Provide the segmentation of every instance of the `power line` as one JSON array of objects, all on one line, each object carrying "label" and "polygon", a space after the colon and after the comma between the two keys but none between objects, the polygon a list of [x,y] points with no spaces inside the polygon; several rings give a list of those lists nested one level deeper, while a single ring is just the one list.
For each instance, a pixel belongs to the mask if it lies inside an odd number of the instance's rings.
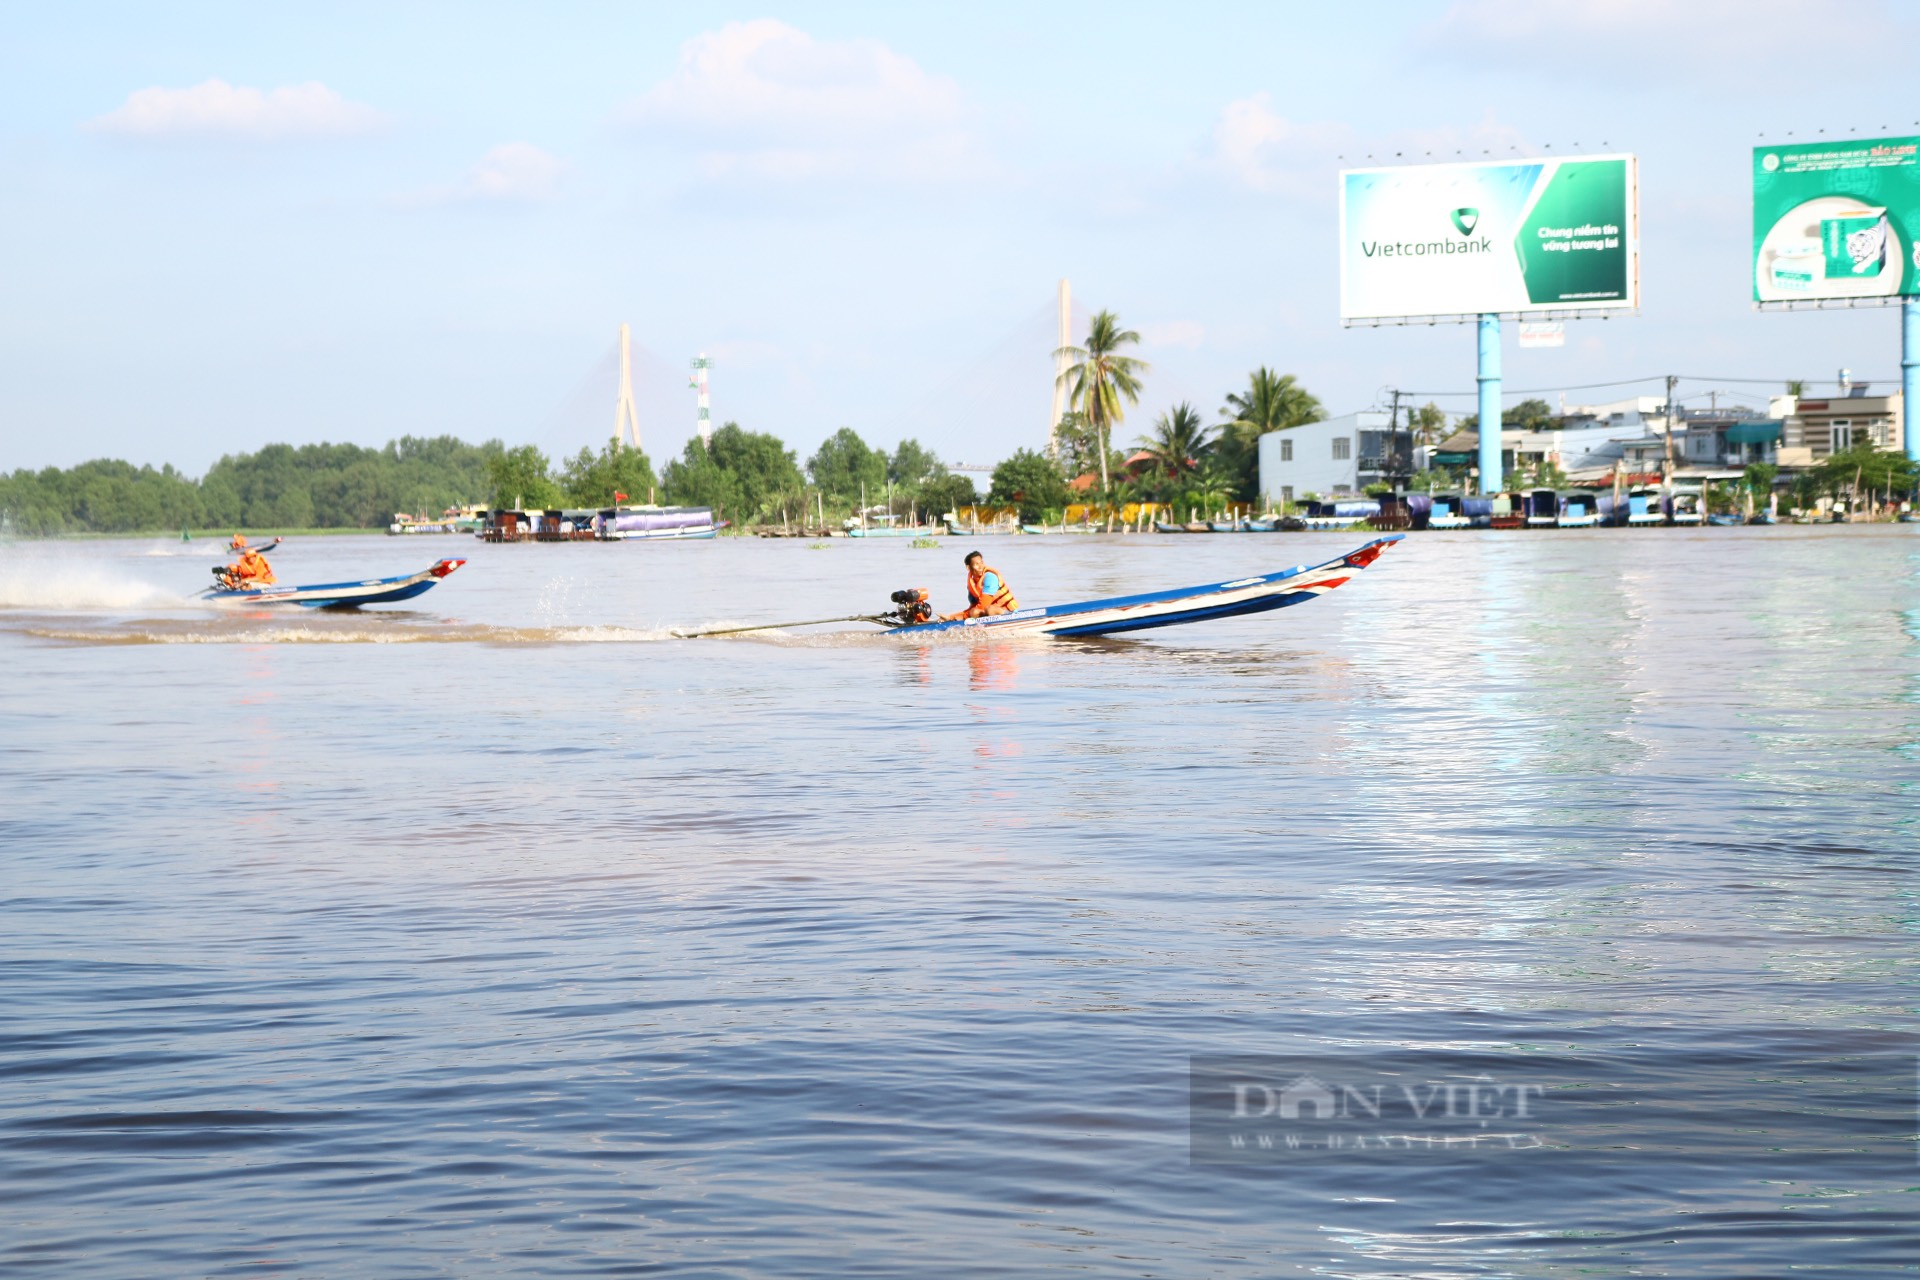
[{"label": "power line", "polygon": [[[1584,390],[1662,381],[1664,376],[1655,376],[1586,384],[1557,386],[1549,388],[1518,390],[1503,390],[1502,395],[1521,395],[1546,394],[1563,391]],[[1402,394],[1416,396],[1477,396],[1477,390],[1462,391],[1406,391]]]},{"label": "power line", "polygon": [[[1545,395],[1568,391],[1587,390],[1647,383],[1665,383],[1666,375],[1587,384],[1577,384],[1531,389],[1502,389],[1502,396]],[[1673,375],[1676,382],[1735,383],[1784,387],[1788,381],[1797,381],[1807,386],[1841,386],[1837,380],[1758,378],[1724,378],[1699,375]],[[1404,391],[1404,395],[1437,398],[1477,398],[1478,390],[1463,390],[1431,391]],[[1877,382],[1891,382],[1892,379],[1867,378],[1855,377],[1851,385]]]}]

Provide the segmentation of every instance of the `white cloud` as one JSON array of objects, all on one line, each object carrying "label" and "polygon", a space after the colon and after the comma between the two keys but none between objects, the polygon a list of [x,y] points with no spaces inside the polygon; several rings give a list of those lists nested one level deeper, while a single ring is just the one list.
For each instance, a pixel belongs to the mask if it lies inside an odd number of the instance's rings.
[{"label": "white cloud", "polygon": [[822,177],[879,176],[935,180],[974,175],[984,166],[980,146],[969,130],[967,106],[955,81],[928,73],[914,61],[873,40],[821,40],[775,19],[730,23],[684,44],[676,72],[631,103],[627,118],[646,133],[693,146],[699,171],[708,178],[743,177],[784,182]]},{"label": "white cloud", "polygon": [[219,137],[264,141],[346,136],[374,131],[386,123],[386,116],[370,107],[347,101],[336,91],[315,80],[268,90],[232,85],[215,77],[193,87],[180,89],[153,87],[132,92],[121,107],[86,123],[94,131],[146,138]]},{"label": "white cloud", "polygon": [[1196,350],[1205,342],[1206,329],[1195,321],[1177,320],[1167,322],[1141,325],[1140,331],[1144,345],[1152,347],[1177,347]]},{"label": "white cloud", "polygon": [[524,142],[509,142],[490,149],[470,173],[463,189],[468,198],[483,200],[520,201],[542,201],[555,197],[568,169],[566,162],[539,148]]},{"label": "white cloud", "polygon": [[559,197],[570,168],[567,162],[538,147],[524,142],[507,142],[489,149],[459,183],[424,190],[398,198],[399,205],[410,207],[466,202],[481,203],[540,203]]},{"label": "white cloud", "polygon": [[1269,94],[1263,91],[1229,103],[1222,111],[1213,131],[1213,160],[1238,183],[1256,190],[1305,194],[1313,185],[1322,185],[1336,151],[1352,137],[1345,126],[1331,123],[1301,123],[1288,120],[1273,109]]},{"label": "white cloud", "polygon": [[[1491,63],[1534,70],[1558,80],[1567,76],[1571,59],[1605,77],[1749,78],[1763,69],[1806,66],[1807,59],[1827,54],[1857,57],[1863,33],[1879,31],[1888,39],[1895,13],[1883,0],[1606,0],[1458,0],[1420,35],[1428,50],[1484,67]],[[1659,56],[1662,50],[1677,52],[1681,62]]]},{"label": "white cloud", "polygon": [[1212,139],[1211,166],[1245,188],[1299,198],[1331,197],[1335,191],[1334,174],[1341,167],[1482,160],[1531,153],[1520,132],[1500,122],[1490,111],[1471,128],[1437,125],[1369,138],[1340,123],[1291,121],[1274,111],[1268,93],[1260,92],[1227,104],[1216,122]]}]

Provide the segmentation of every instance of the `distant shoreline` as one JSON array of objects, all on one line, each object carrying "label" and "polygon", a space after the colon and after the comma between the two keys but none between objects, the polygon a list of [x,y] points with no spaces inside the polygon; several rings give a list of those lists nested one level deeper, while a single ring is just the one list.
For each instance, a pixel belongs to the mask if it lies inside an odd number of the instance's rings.
[{"label": "distant shoreline", "polygon": [[[217,540],[224,542],[237,532],[252,541],[277,537],[301,537],[334,536],[377,533],[386,534],[386,528],[365,527],[295,528],[291,529],[257,530],[246,528],[221,527],[206,529],[189,529],[190,541]],[[129,538],[155,538],[179,541],[182,530],[155,530],[97,531],[75,531],[45,534],[12,534],[13,541],[99,540]],[[437,535],[455,537],[463,535]]]}]

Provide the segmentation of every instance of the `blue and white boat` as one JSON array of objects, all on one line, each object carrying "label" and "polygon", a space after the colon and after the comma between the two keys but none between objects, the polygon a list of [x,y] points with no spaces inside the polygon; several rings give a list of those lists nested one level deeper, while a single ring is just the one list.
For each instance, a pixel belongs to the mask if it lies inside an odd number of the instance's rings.
[{"label": "blue and white boat", "polygon": [[367,604],[390,603],[409,599],[425,593],[467,562],[463,559],[443,559],[426,569],[413,574],[379,579],[324,584],[296,585],[271,584],[245,589],[232,589],[216,586],[201,593],[201,598],[218,603],[243,605],[294,604],[310,608],[352,608]]},{"label": "blue and white boat", "polygon": [[1558,493],[1551,489],[1538,489],[1524,494],[1523,504],[1525,528],[1553,528],[1559,525],[1560,501]]},{"label": "blue and white boat", "polygon": [[1601,522],[1601,514],[1597,496],[1590,492],[1579,490],[1569,490],[1558,493],[1558,505],[1557,528],[1578,528],[1597,527]]},{"label": "blue and white boat", "polygon": [[1472,520],[1464,514],[1464,494],[1457,492],[1443,492],[1432,494],[1431,508],[1426,527],[1430,529],[1463,529],[1472,527]]},{"label": "blue and white boat", "polygon": [[1666,524],[1666,514],[1663,506],[1660,489],[1643,487],[1630,490],[1626,497],[1627,514],[1625,523],[1633,527],[1661,525]]},{"label": "blue and white boat", "polygon": [[1001,615],[891,626],[888,633],[910,637],[960,631],[970,635],[1049,635],[1073,637],[1099,636],[1260,613],[1311,601],[1344,584],[1405,536],[1397,534],[1373,540],[1345,555],[1323,563],[1200,586],[1040,608],[1023,609]]},{"label": "blue and white boat", "polygon": [[1309,502],[1303,518],[1308,529],[1323,531],[1356,529],[1381,512],[1381,503],[1370,499],[1336,499]]}]

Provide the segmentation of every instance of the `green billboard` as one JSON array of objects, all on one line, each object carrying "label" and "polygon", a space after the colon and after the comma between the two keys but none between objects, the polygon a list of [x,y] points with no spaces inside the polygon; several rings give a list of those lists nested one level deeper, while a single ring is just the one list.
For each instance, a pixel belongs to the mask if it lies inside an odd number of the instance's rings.
[{"label": "green billboard", "polygon": [[1753,298],[1759,304],[1887,298],[1920,294],[1920,137],[1755,147],[1753,154]]},{"label": "green billboard", "polygon": [[1347,322],[1412,317],[1629,309],[1637,305],[1637,162],[1631,154],[1573,158],[1439,164],[1342,171],[1341,178],[1341,317]]}]

